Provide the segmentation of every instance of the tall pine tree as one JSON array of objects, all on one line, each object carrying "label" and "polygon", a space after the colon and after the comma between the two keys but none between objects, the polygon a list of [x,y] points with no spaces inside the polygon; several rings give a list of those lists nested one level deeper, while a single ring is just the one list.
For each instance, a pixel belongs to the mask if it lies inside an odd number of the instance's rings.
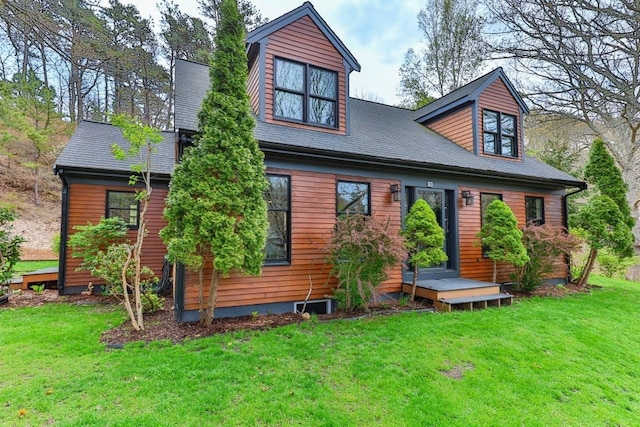
[{"label": "tall pine tree", "polygon": [[[169,224],[160,232],[172,259],[199,273],[200,323],[209,326],[213,318],[220,278],[236,271],[254,275],[259,275],[264,258],[263,250],[267,234],[267,213],[263,193],[267,187],[263,154],[253,136],[254,122],[246,89],[247,71],[244,25],[235,0],[223,0],[221,6],[221,19],[215,42],[216,48],[210,66],[211,87],[199,113],[199,135],[194,146],[186,151],[172,178],[164,215]],[[208,266],[212,268],[206,308],[204,302],[205,292],[204,273]]]}]

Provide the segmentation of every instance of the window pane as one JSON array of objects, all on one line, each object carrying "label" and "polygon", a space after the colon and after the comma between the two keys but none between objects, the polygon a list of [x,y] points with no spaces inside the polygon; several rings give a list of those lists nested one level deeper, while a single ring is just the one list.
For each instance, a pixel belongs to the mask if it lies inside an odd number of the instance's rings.
[{"label": "window pane", "polygon": [[489,132],[498,133],[498,113],[489,111],[484,111],[483,115],[484,129],[485,131]]},{"label": "window pane", "polygon": [[525,199],[526,223],[533,223],[537,225],[541,225],[544,224],[544,198],[540,197],[530,197],[526,196]]},{"label": "window pane", "polygon": [[276,59],[276,64],[275,83],[277,87],[284,88],[300,92],[304,92],[304,67],[303,65],[279,59]]},{"label": "window pane", "polygon": [[275,95],[275,116],[284,117],[299,120],[303,120],[303,95],[300,95],[276,90]]},{"label": "window pane", "polygon": [[269,186],[264,194],[265,200],[267,204],[268,214],[268,222],[269,226],[265,248],[265,257],[267,261],[287,261],[289,258],[289,219],[290,212],[289,181],[289,176],[267,175]]},{"label": "window pane", "polygon": [[370,213],[369,208],[369,183],[360,183],[339,181],[337,185],[337,208],[338,214],[363,214],[367,215]]},{"label": "window pane", "polygon": [[511,137],[503,136],[501,140],[501,154],[506,155],[514,156],[515,155],[514,150],[514,144],[513,137]]},{"label": "window pane", "polygon": [[323,124],[333,126],[335,125],[335,102],[314,98],[310,98],[309,103],[309,122]]},{"label": "window pane", "polygon": [[500,194],[486,193],[481,193],[480,197],[481,201],[481,209],[482,219],[483,221],[486,214],[486,212],[489,205],[489,204],[495,200],[502,200],[502,195]]},{"label": "window pane", "polygon": [[337,73],[312,67],[310,67],[310,94],[316,96],[320,96],[325,98],[336,99],[337,79]]},{"label": "window pane", "polygon": [[484,152],[489,153],[495,153],[495,144],[496,136],[493,134],[485,134],[484,137]]},{"label": "window pane", "polygon": [[515,117],[507,115],[502,115],[501,120],[501,133],[504,135],[511,136],[515,136]]},{"label": "window pane", "polygon": [[268,211],[268,218],[269,226],[265,249],[265,258],[268,260],[284,260],[288,259],[288,213],[285,211]]},{"label": "window pane", "polygon": [[107,217],[118,217],[131,226],[138,226],[138,203],[135,192],[125,192],[107,191]]}]

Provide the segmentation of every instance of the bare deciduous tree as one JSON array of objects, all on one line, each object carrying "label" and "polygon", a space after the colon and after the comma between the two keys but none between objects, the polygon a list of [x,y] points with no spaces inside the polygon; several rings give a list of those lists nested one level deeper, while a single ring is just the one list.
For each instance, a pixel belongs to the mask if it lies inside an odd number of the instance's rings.
[{"label": "bare deciduous tree", "polygon": [[640,203],[640,149],[638,135],[640,128],[640,3],[634,0],[574,0],[570,1],[530,0],[501,0],[488,3],[488,7],[501,27],[494,43],[495,50],[505,58],[513,59],[520,75],[519,80],[527,98],[537,109],[549,111],[578,120],[587,125],[591,133],[603,139],[617,162],[630,189],[628,200],[635,211],[634,218]]}]

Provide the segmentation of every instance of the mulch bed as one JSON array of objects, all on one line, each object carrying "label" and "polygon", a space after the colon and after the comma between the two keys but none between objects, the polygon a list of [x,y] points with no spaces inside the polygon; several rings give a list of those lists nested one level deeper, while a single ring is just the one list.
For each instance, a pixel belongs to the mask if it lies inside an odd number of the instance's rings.
[{"label": "mulch bed", "polygon": [[[163,309],[153,314],[145,315],[145,331],[135,331],[128,321],[103,333],[100,340],[110,348],[118,348],[129,342],[149,342],[162,340],[178,343],[188,339],[194,339],[241,330],[265,330],[281,326],[300,323],[305,321],[300,314],[290,313],[215,319],[210,327],[204,327],[194,323],[177,323],[174,315],[172,298],[166,298]],[[113,297],[98,295],[75,295],[59,296],[57,290],[47,289],[39,295],[30,290],[21,292],[10,297],[7,304],[0,305],[0,309],[30,306],[41,306],[48,303],[62,303],[83,305],[88,304],[108,304],[115,305],[119,302]],[[350,312],[338,311],[334,313],[316,316],[321,321],[336,319],[350,319],[373,315],[386,315],[406,311],[427,310],[433,307],[428,301],[416,300],[416,302],[401,305],[396,301],[388,301],[371,308],[370,314],[363,311]],[[590,285],[582,289],[570,284],[565,286],[557,286],[541,287],[532,293],[511,292],[517,297],[562,297],[570,294],[590,292],[590,289],[597,287]]]},{"label": "mulch bed", "polygon": [[[176,322],[173,309],[173,298],[166,298],[163,309],[155,313],[146,315],[144,319],[145,325],[145,331],[135,331],[131,326],[130,322],[126,321],[121,325],[104,332],[101,338],[101,342],[105,343],[108,348],[118,348],[129,342],[148,342],[165,340],[174,343],[179,343],[188,339],[194,339],[241,330],[265,330],[281,326],[300,323],[305,321],[300,314],[291,313],[260,315],[256,317],[248,316],[214,319],[211,327],[204,327],[194,323],[180,323]],[[13,307],[40,306],[49,303],[64,303],[81,305],[90,304],[108,304],[115,305],[119,302],[113,297],[97,295],[75,295],[59,296],[57,290],[45,289],[41,295],[36,295],[32,290],[23,291],[9,298],[9,303],[0,307],[0,309]],[[350,319],[373,315],[387,315],[405,311],[428,310],[433,307],[428,301],[417,301],[413,303],[409,302],[401,305],[396,301],[387,301],[371,308],[371,312],[367,313],[361,310],[353,312],[338,311],[330,314],[318,315],[318,320],[325,321],[336,319]]]}]

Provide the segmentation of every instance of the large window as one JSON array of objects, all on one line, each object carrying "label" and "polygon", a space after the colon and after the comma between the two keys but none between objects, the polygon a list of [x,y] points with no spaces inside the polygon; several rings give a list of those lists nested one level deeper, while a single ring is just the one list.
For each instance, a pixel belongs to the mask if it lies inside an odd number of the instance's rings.
[{"label": "large window", "polygon": [[514,116],[488,110],[484,110],[483,115],[484,143],[484,154],[494,154],[515,157],[517,156],[516,117]]},{"label": "large window", "polygon": [[106,202],[106,218],[119,217],[128,224],[129,228],[137,228],[139,224],[139,202],[136,198],[136,193],[132,191],[107,191]]},{"label": "large window", "polygon": [[544,198],[540,197],[526,196],[525,200],[526,224],[532,223],[539,226],[545,223],[544,216]]},{"label": "large window", "polygon": [[357,214],[370,215],[370,187],[369,183],[345,181],[337,181],[337,212],[338,216],[348,214]]},{"label": "large window", "polygon": [[319,125],[337,127],[337,109],[338,77],[336,72],[292,61],[275,58],[275,77],[274,81],[275,89],[274,112],[276,117]]},{"label": "large window", "polygon": [[267,174],[269,185],[265,193],[265,200],[267,204],[269,226],[265,250],[265,257],[266,263],[282,263],[289,262],[290,252],[290,177],[282,175],[275,175]]}]

